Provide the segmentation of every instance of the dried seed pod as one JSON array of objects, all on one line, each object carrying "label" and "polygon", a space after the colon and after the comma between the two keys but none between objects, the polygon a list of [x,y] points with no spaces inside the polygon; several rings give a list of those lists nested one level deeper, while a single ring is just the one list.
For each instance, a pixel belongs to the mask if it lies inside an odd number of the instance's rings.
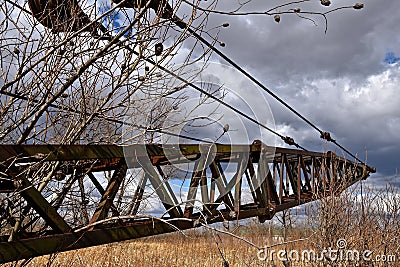
[{"label": "dried seed pod", "polygon": [[62,98],[67,98],[69,95],[65,93],[64,93],[62,94],[61,95]]},{"label": "dried seed pod", "polygon": [[145,66],[145,71],[149,71],[150,70],[149,66]]},{"label": "dried seed pod", "polygon": [[13,52],[17,55],[21,52],[20,51],[17,47],[15,47]]},{"label": "dried seed pod", "polygon": [[155,54],[156,56],[160,56],[162,54],[163,50],[163,44],[161,43],[157,43],[155,46]]},{"label": "dried seed pod", "polygon": [[227,23],[223,23],[222,26],[225,27],[229,27],[229,23],[225,22]]},{"label": "dried seed pod", "polygon": [[364,8],[364,4],[362,3],[356,3],[353,7],[353,8],[358,10]]},{"label": "dried seed pod", "polygon": [[300,8],[296,8],[295,7],[294,12],[297,13],[301,12],[301,9]]},{"label": "dried seed pod", "polygon": [[223,42],[219,42],[219,43],[221,47],[225,47],[226,44]]},{"label": "dried seed pod", "polygon": [[281,15],[275,15],[274,18],[275,22],[279,23],[281,19],[280,16]]},{"label": "dried seed pod", "polygon": [[225,124],[223,128],[224,133],[229,131],[229,124]]},{"label": "dried seed pod", "polygon": [[70,41],[69,44],[70,46],[74,46],[76,44],[72,41]]},{"label": "dried seed pod", "polygon": [[330,6],[331,4],[330,0],[321,0],[321,4],[325,6]]},{"label": "dried seed pod", "polygon": [[139,76],[138,79],[138,81],[142,82],[145,81],[145,77],[143,76]]}]

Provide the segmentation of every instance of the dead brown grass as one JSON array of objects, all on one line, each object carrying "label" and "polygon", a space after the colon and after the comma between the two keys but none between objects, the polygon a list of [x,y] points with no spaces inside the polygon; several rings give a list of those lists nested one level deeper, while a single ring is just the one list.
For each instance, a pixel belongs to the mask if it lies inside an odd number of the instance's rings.
[{"label": "dead brown grass", "polygon": [[60,253],[52,258],[48,256],[39,257],[32,260],[27,266],[45,266],[49,264],[52,266],[67,267],[75,266],[80,267],[88,266],[99,267],[124,266],[141,266],[145,267],[168,266],[223,266],[223,260],[217,246],[215,239],[216,238],[222,253],[231,266],[256,266],[261,263],[257,258],[257,250],[232,237],[220,235],[200,234],[194,231],[185,232],[186,237],[179,233],[176,233],[136,240],[129,242],[124,242]]},{"label": "dead brown grass", "polygon": [[[25,265],[31,267],[35,266],[80,267],[88,266],[99,267],[128,266],[152,267],[165,266],[187,267],[206,266],[212,267],[219,266],[224,267],[224,259],[228,262],[230,267],[267,266],[279,267],[285,265],[276,259],[272,262],[268,261],[264,262],[258,259],[257,254],[258,250],[239,239],[228,235],[199,229],[186,231],[183,233],[174,233],[140,239],[127,242],[123,242],[88,248],[35,258]],[[317,239],[302,240],[306,237],[314,236],[311,229],[303,228],[295,228],[287,229],[287,244],[280,239],[274,239],[273,237],[282,236],[283,228],[276,228],[272,231],[265,225],[254,225],[242,226],[233,232],[243,238],[260,246],[283,243],[272,248],[276,251],[283,249],[301,251],[307,249],[322,250],[316,243]],[[354,262],[340,263],[331,266],[326,262],[321,263],[315,262],[292,262],[292,266],[300,267],[323,266],[345,267],[350,266],[398,266],[396,262],[392,263],[367,265]],[[6,264],[5,267],[22,266],[23,262]],[[289,241],[297,241],[292,243]]]}]

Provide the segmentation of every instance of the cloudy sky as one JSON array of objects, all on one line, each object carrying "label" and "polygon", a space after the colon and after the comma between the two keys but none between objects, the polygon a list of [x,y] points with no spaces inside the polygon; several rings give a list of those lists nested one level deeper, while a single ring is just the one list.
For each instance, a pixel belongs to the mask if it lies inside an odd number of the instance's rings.
[{"label": "cloudy sky", "polygon": [[[347,9],[328,14],[328,28],[326,34],[324,21],[321,17],[315,16],[315,23],[292,14],[282,15],[280,23],[276,23],[272,17],[264,15],[242,16],[230,16],[211,14],[208,23],[209,29],[229,21],[230,27],[221,28],[219,40],[225,43],[226,47],[219,47],[222,51],[283,99],[322,129],[332,133],[333,138],[373,166],[377,167],[378,173],[371,180],[378,181],[384,177],[392,179],[400,166],[400,161],[397,157],[400,153],[399,137],[400,125],[400,96],[396,93],[399,89],[400,59],[400,37],[398,28],[400,17],[397,13],[400,8],[400,0],[359,0],[366,6],[361,10]],[[271,108],[276,128],[281,134],[294,137],[297,142],[308,149],[319,151],[332,150],[341,155],[341,151],[320,139],[318,133],[296,117],[265,93],[266,100]],[[266,106],[257,103],[260,92],[255,88],[247,85],[235,90],[242,97],[241,102],[232,101],[240,106],[245,103],[258,118],[264,120],[263,114],[270,116],[271,112]],[[333,8],[352,5],[359,1],[339,0],[331,0],[332,4],[329,8],[322,7],[319,0],[310,0],[310,2],[297,5],[304,11],[325,11]],[[253,0],[241,11],[263,11],[285,2],[281,0],[270,1]],[[237,7],[237,1],[220,0],[216,9],[230,11]],[[222,83],[242,84],[229,79],[238,79],[239,75],[220,77]],[[218,57],[214,56],[212,61],[223,63]],[[194,42],[188,41],[185,45],[188,49]],[[245,128],[252,127],[246,121]],[[288,7],[277,10],[288,11]],[[237,131],[230,134],[241,134]],[[248,141],[252,141],[251,133]],[[184,7],[181,12],[186,12]]]},{"label": "cloudy sky", "polygon": [[[300,19],[292,15],[282,15],[280,24],[275,23],[273,18],[264,15],[252,16],[235,16],[212,15],[209,23],[210,27],[229,22],[230,27],[222,29],[219,39],[227,44],[220,49],[261,81],[268,87],[322,129],[332,133],[333,138],[359,156],[363,160],[367,159],[369,165],[377,167],[378,173],[370,178],[371,182],[377,182],[386,177],[392,180],[400,164],[400,137],[398,133],[400,129],[400,62],[400,37],[398,27],[400,20],[396,10],[400,10],[400,0],[365,0],[363,10],[346,9],[328,15],[328,29],[326,35],[324,22],[321,18],[315,17],[318,27],[308,20]],[[333,150],[341,156],[342,151],[323,142],[319,137],[318,132],[312,129],[271,98],[267,96],[275,120],[276,128],[283,134],[292,136],[302,145],[309,149],[319,151]],[[260,11],[268,9],[269,5],[261,1],[254,1],[245,9]],[[303,10],[325,10],[317,1],[311,1],[312,4],[301,6]],[[333,0],[331,7],[354,5],[355,1]],[[221,1],[220,10],[232,10],[231,4],[225,4]],[[262,114],[262,107],[252,107]],[[213,61],[219,61],[217,56]]]}]

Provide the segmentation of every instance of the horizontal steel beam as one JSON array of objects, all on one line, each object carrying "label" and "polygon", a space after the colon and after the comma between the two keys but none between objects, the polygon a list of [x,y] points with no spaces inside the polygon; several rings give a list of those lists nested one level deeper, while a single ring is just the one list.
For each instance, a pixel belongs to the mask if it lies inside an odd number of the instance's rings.
[{"label": "horizontal steel beam", "polygon": [[[193,144],[181,144],[177,145],[169,144],[165,145],[157,144],[149,144],[145,145],[133,145],[129,146],[107,145],[0,145],[0,162],[15,158],[20,162],[34,162],[92,160],[116,159],[123,158],[129,160],[133,160],[129,166],[141,167],[139,165],[132,165],[136,163],[135,158],[140,157],[149,157],[152,161],[153,165],[162,165],[169,164],[170,158],[165,155],[165,152],[172,154],[179,149],[181,155],[188,157],[192,160],[201,154],[201,145]],[[255,156],[253,158],[254,163],[258,162],[260,152],[263,148],[267,156],[269,155],[273,157],[275,161],[279,161],[281,154],[301,155],[309,157],[333,157],[343,160],[347,159],[338,156],[332,152],[323,153],[267,146],[257,140],[250,145],[238,145],[216,144],[216,159],[221,162],[229,161],[232,155],[235,156],[240,153],[248,153]],[[366,166],[369,172],[376,172],[375,168]],[[187,163],[187,158],[177,160],[179,164],[179,160]],[[146,147],[146,151],[142,148]]]}]

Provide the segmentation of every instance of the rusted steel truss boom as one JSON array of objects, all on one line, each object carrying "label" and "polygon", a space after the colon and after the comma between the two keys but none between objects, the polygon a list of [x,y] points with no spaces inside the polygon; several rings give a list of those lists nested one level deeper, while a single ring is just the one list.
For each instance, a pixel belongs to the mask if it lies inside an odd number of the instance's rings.
[{"label": "rusted steel truss boom", "polygon": [[[261,222],[272,218],[275,213],[334,194],[338,194],[361,179],[366,179],[373,170],[364,165],[352,162],[331,152],[319,153],[266,146],[258,140],[249,145],[225,145],[217,144],[213,146],[195,145],[135,145],[127,147],[108,145],[0,145],[0,263],[8,262],[56,252],[115,242],[197,227],[205,224],[258,217]],[[151,216],[147,214],[149,199],[161,203],[163,210]],[[176,166],[189,166],[190,170],[184,170]],[[186,186],[188,191],[182,195],[182,188]]]}]

